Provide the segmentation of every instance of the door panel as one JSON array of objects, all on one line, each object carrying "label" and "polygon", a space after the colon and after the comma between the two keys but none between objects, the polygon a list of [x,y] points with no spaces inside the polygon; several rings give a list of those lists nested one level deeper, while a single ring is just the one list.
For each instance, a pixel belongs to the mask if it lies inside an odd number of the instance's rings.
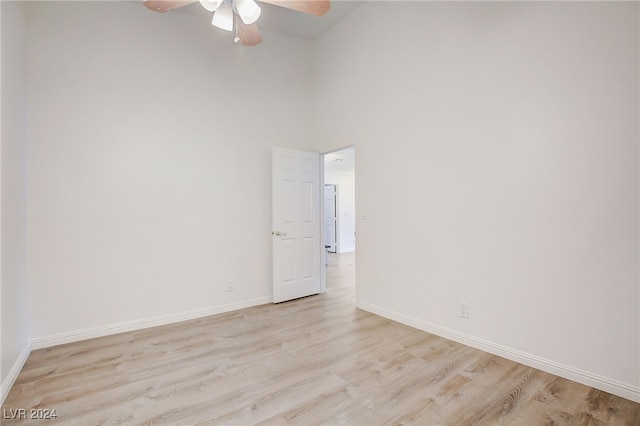
[{"label": "door panel", "polygon": [[325,244],[329,246],[328,251],[335,253],[337,248],[337,207],[336,198],[337,192],[336,185],[330,184],[324,184],[324,205],[325,237]]},{"label": "door panel", "polygon": [[273,298],[275,303],[319,293],[321,289],[321,273],[320,268],[322,260],[320,230],[320,191],[319,154],[310,152],[280,148],[274,148],[272,160],[272,196]]}]

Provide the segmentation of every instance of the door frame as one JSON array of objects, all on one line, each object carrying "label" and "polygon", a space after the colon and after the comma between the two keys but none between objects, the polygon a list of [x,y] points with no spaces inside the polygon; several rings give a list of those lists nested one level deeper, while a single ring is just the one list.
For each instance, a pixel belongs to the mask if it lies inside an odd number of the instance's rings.
[{"label": "door frame", "polygon": [[[325,173],[325,156],[329,154],[351,148],[355,149],[355,145],[349,145],[339,148],[319,153],[319,172],[320,176],[318,189],[320,202],[320,209],[319,213],[321,218],[325,208],[324,197]],[[317,261],[320,262],[320,294],[325,293],[326,291],[326,276],[325,253],[326,249],[324,248],[326,244],[325,232],[326,232],[324,220],[320,220],[320,232],[321,256],[318,257]],[[357,219],[357,201],[354,214]],[[357,199],[357,187],[356,189],[356,201]]]}]

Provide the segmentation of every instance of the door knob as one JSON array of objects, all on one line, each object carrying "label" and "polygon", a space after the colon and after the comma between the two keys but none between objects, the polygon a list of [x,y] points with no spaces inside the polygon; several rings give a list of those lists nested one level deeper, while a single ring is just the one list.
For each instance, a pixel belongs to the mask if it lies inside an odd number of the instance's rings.
[{"label": "door knob", "polygon": [[279,236],[286,236],[287,234],[283,232],[279,231],[274,231],[276,232],[272,232],[272,235]]}]

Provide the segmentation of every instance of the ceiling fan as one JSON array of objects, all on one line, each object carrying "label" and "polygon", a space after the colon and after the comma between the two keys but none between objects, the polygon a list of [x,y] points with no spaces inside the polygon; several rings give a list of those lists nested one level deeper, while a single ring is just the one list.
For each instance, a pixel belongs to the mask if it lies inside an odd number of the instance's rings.
[{"label": "ceiling fan", "polygon": [[[235,42],[239,41],[245,46],[255,46],[263,42],[256,23],[262,11],[255,0],[143,0],[143,3],[148,9],[162,13],[198,2],[208,11],[213,12],[212,25],[227,31],[235,31]],[[330,8],[330,0],[259,0],[262,2],[317,16],[323,16]]]}]

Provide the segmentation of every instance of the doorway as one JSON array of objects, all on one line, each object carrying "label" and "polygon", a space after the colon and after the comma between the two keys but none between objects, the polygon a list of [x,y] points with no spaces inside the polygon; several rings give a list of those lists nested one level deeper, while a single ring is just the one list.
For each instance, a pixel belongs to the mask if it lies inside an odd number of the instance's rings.
[{"label": "doorway", "polygon": [[356,217],[355,158],[355,147],[349,147],[323,154],[324,171],[323,175],[324,197],[324,210],[323,231],[326,254],[325,260],[326,280],[326,289],[330,291],[337,287],[351,286],[355,288]]}]

